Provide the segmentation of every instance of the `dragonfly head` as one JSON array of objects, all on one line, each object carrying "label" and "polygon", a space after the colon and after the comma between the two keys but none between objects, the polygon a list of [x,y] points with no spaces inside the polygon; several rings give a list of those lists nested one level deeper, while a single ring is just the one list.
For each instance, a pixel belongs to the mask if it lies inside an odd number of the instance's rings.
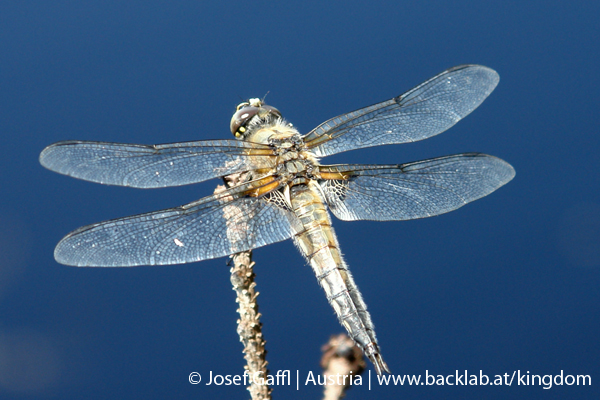
[{"label": "dragonfly head", "polygon": [[236,107],[236,111],[231,120],[230,127],[232,134],[239,139],[244,139],[248,133],[248,125],[257,119],[265,121],[272,118],[276,119],[282,117],[280,111],[273,107],[265,104],[261,99],[254,98],[241,103]]}]

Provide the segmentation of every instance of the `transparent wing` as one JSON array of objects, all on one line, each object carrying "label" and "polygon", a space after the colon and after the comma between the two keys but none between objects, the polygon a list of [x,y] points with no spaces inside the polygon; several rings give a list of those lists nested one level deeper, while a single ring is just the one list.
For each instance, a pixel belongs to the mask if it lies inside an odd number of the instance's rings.
[{"label": "transparent wing", "polygon": [[286,207],[281,192],[274,190],[261,197],[248,197],[248,193],[255,192],[257,188],[250,182],[180,207],[107,221],[83,227],[72,232],[60,241],[55,250],[55,258],[59,263],[76,266],[126,266],[179,264],[220,257],[288,239],[300,229],[300,223],[294,213]]},{"label": "transparent wing", "polygon": [[438,134],[448,129],[480,105],[483,101],[494,89],[499,81],[499,75],[492,69],[477,65],[462,65],[447,70],[405,93],[392,99],[333,118],[321,124],[306,135],[304,139],[308,146],[319,156],[325,156],[359,148],[418,141]]},{"label": "transparent wing", "polygon": [[65,141],[56,143],[45,148],[40,155],[40,163],[50,170],[84,180],[105,184],[143,188],[154,188],[185,185],[256,168],[265,168],[273,166],[272,149],[265,145],[234,140],[215,140],[154,145],[145,145],[79,141]]},{"label": "transparent wing", "polygon": [[398,165],[353,165],[321,166],[322,176],[332,178],[320,181],[327,203],[334,215],[343,220],[407,220],[434,216],[454,210],[468,203],[491,193],[508,182],[516,175],[512,166],[499,158],[479,153],[466,153]]}]

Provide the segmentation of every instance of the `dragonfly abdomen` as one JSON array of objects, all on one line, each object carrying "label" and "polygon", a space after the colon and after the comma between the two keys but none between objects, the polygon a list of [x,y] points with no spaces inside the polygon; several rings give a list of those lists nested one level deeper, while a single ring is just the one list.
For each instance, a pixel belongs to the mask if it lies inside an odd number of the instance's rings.
[{"label": "dragonfly abdomen", "polygon": [[374,364],[378,374],[390,371],[380,355],[372,321],[361,295],[340,253],[338,242],[327,211],[319,194],[317,188],[312,187],[313,182],[309,180],[306,185],[293,186],[291,199],[293,209],[303,225],[304,230],[295,236],[295,242],[310,264],[326,294],[327,298],[337,315],[340,322],[345,328],[350,336],[359,346]]}]

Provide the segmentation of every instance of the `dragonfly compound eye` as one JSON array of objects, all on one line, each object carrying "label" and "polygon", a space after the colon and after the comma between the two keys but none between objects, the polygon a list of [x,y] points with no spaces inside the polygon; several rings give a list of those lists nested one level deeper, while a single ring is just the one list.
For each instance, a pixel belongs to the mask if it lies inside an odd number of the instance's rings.
[{"label": "dragonfly compound eye", "polygon": [[230,123],[230,131],[238,138],[243,138],[247,132],[247,126],[254,117],[257,116],[261,119],[265,120],[269,117],[273,117],[277,118],[281,117],[281,113],[274,107],[266,105],[260,101],[256,101],[252,103],[246,101],[237,106],[237,110],[233,116]]}]

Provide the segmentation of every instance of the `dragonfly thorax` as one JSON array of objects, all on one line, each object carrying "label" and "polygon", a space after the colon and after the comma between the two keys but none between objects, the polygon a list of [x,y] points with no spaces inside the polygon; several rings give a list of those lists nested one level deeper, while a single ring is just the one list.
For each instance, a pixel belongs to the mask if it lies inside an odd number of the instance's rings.
[{"label": "dragonfly thorax", "polygon": [[278,155],[277,160],[277,174],[285,180],[290,181],[294,181],[300,178],[315,179],[314,174],[319,165],[317,159],[312,152],[308,151],[301,137],[298,133],[294,133],[288,136],[287,135],[275,134],[269,138],[269,144],[274,147]]}]

